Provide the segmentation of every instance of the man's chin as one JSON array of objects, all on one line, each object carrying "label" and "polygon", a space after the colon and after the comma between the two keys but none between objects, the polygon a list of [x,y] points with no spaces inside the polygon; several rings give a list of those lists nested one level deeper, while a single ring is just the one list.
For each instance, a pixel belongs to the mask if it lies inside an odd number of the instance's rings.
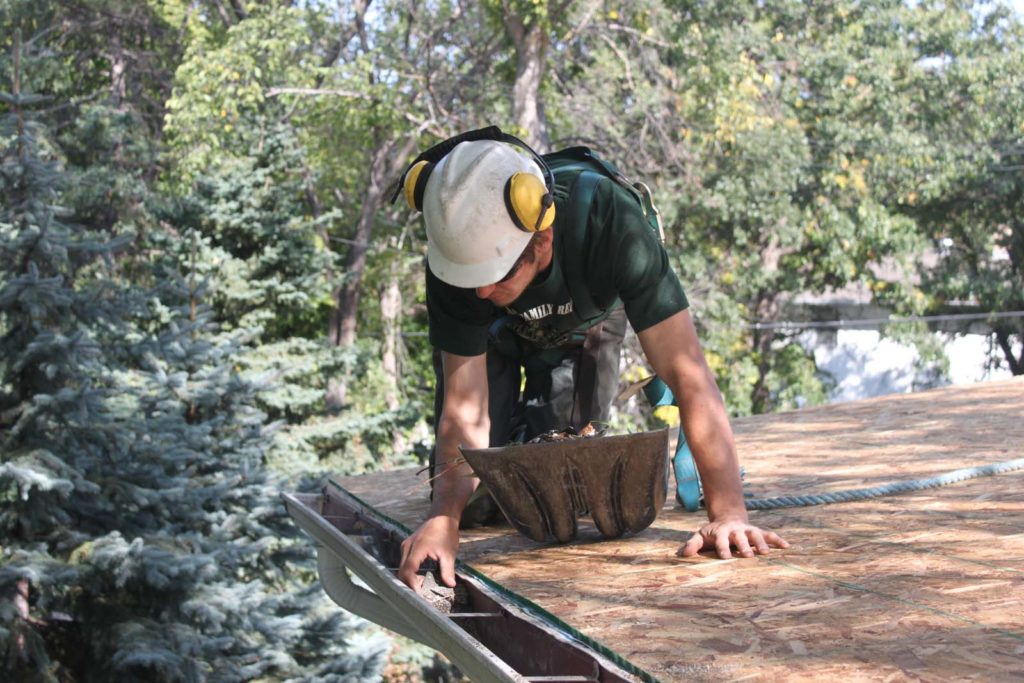
[{"label": "man's chin", "polygon": [[487,300],[497,307],[502,308],[509,306],[514,301],[514,297],[502,296],[492,296],[487,298]]}]

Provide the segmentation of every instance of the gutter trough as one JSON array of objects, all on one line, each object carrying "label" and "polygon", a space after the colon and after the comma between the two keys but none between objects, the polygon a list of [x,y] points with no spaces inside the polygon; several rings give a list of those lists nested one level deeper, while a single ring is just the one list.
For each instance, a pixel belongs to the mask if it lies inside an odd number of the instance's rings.
[{"label": "gutter trough", "polygon": [[[449,614],[442,613],[397,579],[396,572],[401,556],[401,543],[409,533],[404,527],[374,511],[343,489],[327,485],[320,494],[281,494],[287,508],[296,523],[316,541],[320,579],[327,595],[343,609],[441,652],[475,683],[534,681],[554,683],[587,682],[611,683],[641,680],[586,644],[509,599],[457,563],[456,582],[467,598]],[[423,570],[433,569],[426,563]]]}]

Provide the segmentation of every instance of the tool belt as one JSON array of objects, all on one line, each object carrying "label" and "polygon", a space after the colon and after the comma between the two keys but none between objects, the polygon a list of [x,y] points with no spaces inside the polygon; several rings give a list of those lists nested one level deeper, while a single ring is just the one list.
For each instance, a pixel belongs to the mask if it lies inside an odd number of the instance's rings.
[{"label": "tool belt", "polygon": [[460,449],[461,453],[490,492],[510,523],[522,534],[538,542],[554,540],[564,543],[577,537],[579,516],[589,514],[601,535],[611,538],[644,530],[654,521],[667,496],[667,463],[668,431],[663,429],[655,432],[554,441],[487,449]]}]

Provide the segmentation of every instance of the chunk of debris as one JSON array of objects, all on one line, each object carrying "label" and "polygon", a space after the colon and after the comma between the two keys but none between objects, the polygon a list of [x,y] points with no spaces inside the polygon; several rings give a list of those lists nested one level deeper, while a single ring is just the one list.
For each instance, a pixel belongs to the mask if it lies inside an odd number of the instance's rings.
[{"label": "chunk of debris", "polygon": [[598,429],[591,423],[589,423],[577,431],[571,427],[564,430],[552,430],[539,435],[527,443],[536,443],[558,441],[569,439],[578,439],[589,438],[603,435],[607,428]]},{"label": "chunk of debris", "polygon": [[418,592],[425,600],[442,613],[449,614],[455,611],[461,611],[469,604],[468,595],[464,586],[457,583],[455,588],[448,587],[439,581],[433,572],[429,572],[424,575],[424,580]]}]

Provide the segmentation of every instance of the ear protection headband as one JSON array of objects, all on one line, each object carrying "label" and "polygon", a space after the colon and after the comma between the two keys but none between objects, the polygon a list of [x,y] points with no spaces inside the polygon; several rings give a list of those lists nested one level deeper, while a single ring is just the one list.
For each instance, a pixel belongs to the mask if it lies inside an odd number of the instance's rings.
[{"label": "ear protection headband", "polygon": [[422,212],[424,192],[430,175],[438,162],[454,149],[460,143],[470,141],[491,140],[514,145],[528,152],[541,169],[545,178],[543,182],[530,172],[515,172],[506,182],[503,193],[505,206],[514,224],[524,232],[538,232],[549,229],[554,219],[554,200],[551,192],[554,185],[553,173],[539,154],[517,137],[504,133],[494,125],[486,128],[470,131],[445,140],[421,153],[405,171],[392,197],[392,204],[402,192],[410,208]]}]

